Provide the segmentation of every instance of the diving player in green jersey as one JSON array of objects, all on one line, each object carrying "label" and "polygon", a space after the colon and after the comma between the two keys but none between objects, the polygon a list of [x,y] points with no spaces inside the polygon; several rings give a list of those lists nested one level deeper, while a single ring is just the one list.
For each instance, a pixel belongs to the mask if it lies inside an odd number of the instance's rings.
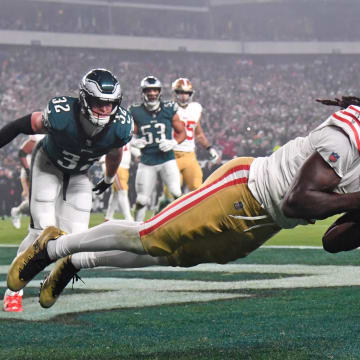
[{"label": "diving player in green jersey", "polygon": [[156,185],[157,175],[159,173],[163,182],[164,182],[175,199],[181,196],[181,183],[180,176],[173,150],[175,146],[185,140],[186,136],[184,124],[180,119],[177,113],[178,105],[172,101],[161,101],[161,83],[155,76],[147,76],[142,80],[140,85],[142,93],[143,103],[130,106],[129,110],[133,117],[135,125],[134,127],[137,137],[132,144],[141,150],[141,157],[136,176],[135,185],[137,195],[136,202],[136,210],[135,217],[136,221],[142,221],[144,220],[147,207],[150,203],[151,197]]},{"label": "diving player in green jersey", "polygon": [[[92,69],[81,80],[78,98],[63,96],[52,98],[43,112],[34,112],[8,124],[0,130],[0,148],[10,142],[19,134],[28,134],[43,133],[48,134],[40,142],[33,153],[31,168],[30,210],[31,218],[29,233],[20,245],[18,250],[18,254],[30,245],[46,227],[53,225],[58,226],[68,233],[82,231],[88,228],[92,204],[92,188],[87,172],[92,164],[106,153],[106,173],[104,177],[93,189],[98,194],[104,192],[112,183],[122,156],[122,147],[131,140],[133,129],[133,120],[128,111],[120,106],[122,98],[122,93],[120,84],[114,75],[106,69]],[[15,294],[7,290],[4,300],[4,311],[21,311],[21,293]],[[9,302],[19,301],[18,306],[8,306]]]}]

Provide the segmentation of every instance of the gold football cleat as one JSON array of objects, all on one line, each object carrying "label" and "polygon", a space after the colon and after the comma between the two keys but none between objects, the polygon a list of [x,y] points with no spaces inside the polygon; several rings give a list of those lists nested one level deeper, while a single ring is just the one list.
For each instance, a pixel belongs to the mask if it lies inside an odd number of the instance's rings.
[{"label": "gold football cleat", "polygon": [[18,255],[13,261],[8,272],[7,279],[7,285],[10,290],[14,291],[18,291],[24,288],[29,281],[30,281],[39,273],[52,262],[49,257],[46,249],[48,241],[56,239],[60,236],[65,234],[64,232],[54,226],[50,226],[44,230],[36,240],[23,252]]},{"label": "gold football cleat", "polygon": [[76,269],[71,262],[71,255],[60,259],[56,262],[55,266],[49,275],[45,279],[41,285],[39,303],[44,308],[48,308],[52,306],[57,300],[61,293],[70,281],[72,279],[77,280],[81,278],[77,276],[79,269]]}]

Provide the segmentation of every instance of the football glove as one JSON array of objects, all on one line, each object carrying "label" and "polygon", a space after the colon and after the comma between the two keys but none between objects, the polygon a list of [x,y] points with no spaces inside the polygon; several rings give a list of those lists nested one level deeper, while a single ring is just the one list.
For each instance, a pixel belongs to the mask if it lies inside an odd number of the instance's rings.
[{"label": "football glove", "polygon": [[167,152],[174,149],[175,146],[179,144],[178,143],[175,139],[167,140],[169,139],[164,139],[160,141],[159,145],[159,149],[164,152]]},{"label": "football glove", "polygon": [[131,144],[135,147],[139,149],[143,149],[146,145],[146,140],[143,138],[136,138]]},{"label": "football glove", "polygon": [[216,162],[219,158],[220,157],[218,153],[214,148],[210,146],[208,149],[211,160],[211,161]]},{"label": "football glove", "polygon": [[100,195],[101,194],[112,185],[112,182],[108,183],[105,181],[105,177],[98,182],[92,190],[93,191],[94,191],[96,195]]}]

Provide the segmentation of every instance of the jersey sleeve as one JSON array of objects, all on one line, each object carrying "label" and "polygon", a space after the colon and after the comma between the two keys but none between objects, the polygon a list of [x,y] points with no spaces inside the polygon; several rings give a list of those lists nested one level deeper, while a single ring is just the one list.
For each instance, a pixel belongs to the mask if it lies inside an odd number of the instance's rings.
[{"label": "jersey sleeve", "polygon": [[117,119],[117,129],[118,147],[120,147],[126,145],[132,138],[134,130],[134,122],[133,117],[130,112],[122,108],[120,108],[118,113],[116,117]]},{"label": "jersey sleeve", "polygon": [[42,113],[42,121],[44,126],[47,130],[50,133],[57,130],[63,130],[66,126],[66,116],[64,117],[61,110],[65,110],[65,114],[71,110],[67,97],[53,97],[49,102],[47,106]]},{"label": "jersey sleeve", "polygon": [[359,155],[351,144],[350,140],[346,134],[341,130],[333,126],[327,126],[315,131],[310,134],[310,140],[315,149],[322,157],[334,170],[341,179],[349,170]]}]

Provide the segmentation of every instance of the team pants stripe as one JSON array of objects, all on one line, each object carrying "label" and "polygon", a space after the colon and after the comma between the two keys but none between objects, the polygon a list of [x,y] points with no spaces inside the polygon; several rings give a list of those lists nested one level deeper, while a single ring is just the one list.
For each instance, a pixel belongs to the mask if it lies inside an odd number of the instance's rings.
[{"label": "team pants stripe", "polygon": [[208,197],[218,192],[227,187],[239,184],[243,184],[248,182],[248,178],[250,165],[241,165],[235,167],[228,171],[222,176],[214,181],[209,183],[190,193],[182,197],[166,208],[160,213],[143,224],[143,228],[140,232],[140,236],[147,235],[165,223],[192,207],[196,205]]}]

